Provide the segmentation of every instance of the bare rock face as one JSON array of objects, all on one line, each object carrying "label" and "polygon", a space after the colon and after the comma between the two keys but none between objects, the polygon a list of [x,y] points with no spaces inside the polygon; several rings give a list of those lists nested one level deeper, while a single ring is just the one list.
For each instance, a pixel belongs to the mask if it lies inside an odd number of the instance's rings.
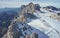
[{"label": "bare rock face", "polygon": [[9,26],[8,33],[7,31],[8,38],[16,38],[17,34],[18,34],[17,27],[17,26],[12,25],[14,26]]},{"label": "bare rock face", "polygon": [[33,14],[35,11],[35,4],[31,3],[27,4],[29,5],[23,5],[21,6],[21,10],[19,14],[19,18],[18,16],[15,20],[19,22],[26,22],[26,17],[24,16],[26,12],[27,13]]},{"label": "bare rock face", "polygon": [[18,22],[25,22],[26,20],[25,16],[24,15],[20,15],[17,19]]},{"label": "bare rock face", "polygon": [[38,38],[38,34],[34,32],[34,33],[31,34],[31,38]]},{"label": "bare rock face", "polygon": [[23,5],[22,4],[21,9],[20,13],[22,13],[20,14],[27,13],[33,14],[36,10],[40,11],[40,7],[41,8],[39,4],[33,4],[32,2],[27,5]]},{"label": "bare rock face", "polygon": [[34,14],[32,13],[36,12],[36,10],[40,11],[40,9],[38,8],[40,8],[39,4],[33,4],[32,2],[27,5],[23,5],[21,6],[21,10],[19,14],[19,17],[17,17],[17,21],[24,22],[26,22],[26,17],[24,15],[28,13],[29,14]]},{"label": "bare rock face", "polygon": [[26,37],[24,38],[38,38],[38,34],[34,32],[35,33],[29,34],[31,35],[26,35]]},{"label": "bare rock face", "polygon": [[35,5],[32,3],[30,3],[24,7],[21,12],[22,13],[33,13],[35,10]]},{"label": "bare rock face", "polygon": [[7,33],[1,38],[17,38],[18,37],[17,33],[18,35],[18,29],[17,31],[18,27],[18,26],[13,24],[9,26],[8,29]]}]

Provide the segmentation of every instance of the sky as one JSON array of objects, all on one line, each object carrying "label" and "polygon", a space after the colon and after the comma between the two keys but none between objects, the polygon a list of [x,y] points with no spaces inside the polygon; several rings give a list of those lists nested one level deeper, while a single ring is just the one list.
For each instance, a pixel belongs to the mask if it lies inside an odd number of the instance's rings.
[{"label": "sky", "polygon": [[0,0],[0,8],[8,8],[6,7],[10,8],[14,8],[18,7],[18,9],[21,5],[25,5],[31,2],[40,4],[41,7],[48,6],[53,6],[59,8],[60,8],[60,0]]}]

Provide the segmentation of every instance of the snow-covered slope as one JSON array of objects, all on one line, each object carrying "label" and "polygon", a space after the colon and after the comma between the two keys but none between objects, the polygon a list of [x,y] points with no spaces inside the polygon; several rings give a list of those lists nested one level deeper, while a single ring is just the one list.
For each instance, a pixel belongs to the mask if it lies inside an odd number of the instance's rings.
[{"label": "snow-covered slope", "polygon": [[60,21],[57,21],[52,18],[51,18],[47,15],[51,14],[51,13],[43,9],[40,9],[46,12],[45,13],[41,13],[38,11],[35,13],[33,14],[39,18],[39,19],[32,20],[32,21],[27,24],[29,25],[36,28],[37,29],[38,29],[43,32],[51,38],[60,38]]}]

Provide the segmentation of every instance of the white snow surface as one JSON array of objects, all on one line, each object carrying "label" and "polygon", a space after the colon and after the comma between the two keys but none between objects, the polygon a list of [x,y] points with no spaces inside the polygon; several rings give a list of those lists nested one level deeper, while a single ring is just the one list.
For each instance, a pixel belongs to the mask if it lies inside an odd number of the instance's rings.
[{"label": "white snow surface", "polygon": [[[48,17],[47,15],[51,14],[50,13],[50,12],[45,13],[41,13],[38,11],[35,13],[33,14],[39,18],[39,19],[32,20],[31,22],[27,23],[29,25],[37,29],[38,29],[43,32],[47,35],[50,37],[48,38],[60,38],[60,21],[57,21],[52,18]],[[42,10],[44,11],[43,8]]]}]

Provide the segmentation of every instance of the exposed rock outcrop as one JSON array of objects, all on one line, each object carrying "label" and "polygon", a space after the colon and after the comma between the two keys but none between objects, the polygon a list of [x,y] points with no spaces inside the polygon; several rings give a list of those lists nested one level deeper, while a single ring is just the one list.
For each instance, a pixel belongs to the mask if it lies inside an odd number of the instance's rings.
[{"label": "exposed rock outcrop", "polygon": [[31,35],[26,35],[26,37],[24,38],[38,38],[38,34],[34,32],[35,33],[29,34]]},{"label": "exposed rock outcrop", "polygon": [[8,31],[7,32],[2,38],[17,38],[18,36],[18,26],[14,24],[10,23],[12,24],[8,27]]},{"label": "exposed rock outcrop", "polygon": [[24,7],[21,12],[22,13],[33,13],[35,10],[35,5],[32,3],[30,3]]},{"label": "exposed rock outcrop", "polygon": [[[37,9],[39,11],[40,11],[39,7],[40,8],[39,4],[33,4],[32,2],[27,5],[22,5],[21,7],[21,11],[19,13],[19,17],[16,17],[18,18],[14,20],[21,22],[26,22],[26,20],[27,20],[25,15],[28,14],[32,15]],[[34,16],[32,16],[32,17],[33,17]]]}]

